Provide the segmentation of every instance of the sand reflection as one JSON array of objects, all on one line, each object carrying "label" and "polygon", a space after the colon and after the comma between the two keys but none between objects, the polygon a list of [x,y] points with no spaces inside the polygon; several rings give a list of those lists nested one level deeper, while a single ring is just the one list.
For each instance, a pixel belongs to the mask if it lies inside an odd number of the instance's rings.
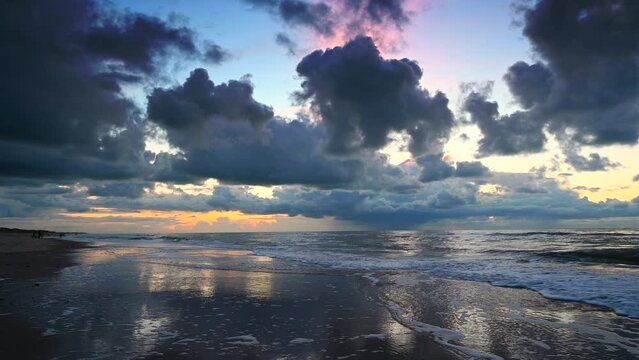
[{"label": "sand reflection", "polygon": [[162,341],[176,336],[176,334],[168,331],[172,321],[166,316],[154,316],[148,309],[146,304],[143,304],[138,318],[135,322],[135,326],[133,333],[134,346],[137,349],[131,349],[137,353],[149,353]]},{"label": "sand reflection", "polygon": [[259,300],[266,301],[270,300],[273,296],[273,286],[274,274],[265,272],[245,272],[246,279],[246,283],[245,290],[247,297]]},{"label": "sand reflection", "polygon": [[[90,249],[85,249],[78,252],[76,260],[84,265],[92,265],[103,264],[115,260],[120,257],[127,256],[138,256],[149,252],[152,249],[137,247],[102,247],[104,248]],[[102,243],[97,243],[97,246],[105,245]]]},{"label": "sand reflection", "polygon": [[202,269],[174,266],[168,266],[163,264],[143,263],[138,263],[138,283],[144,288],[153,293],[158,292],[181,291],[194,292],[198,293],[200,297],[213,297],[216,289],[215,270],[209,269]]},{"label": "sand reflection", "polygon": [[415,341],[416,333],[395,320],[391,316],[386,316],[381,326],[384,334],[386,334],[389,343],[391,347],[398,350],[401,349],[402,352],[406,352],[411,349]]},{"label": "sand reflection", "polygon": [[485,349],[489,349],[491,344],[491,340],[490,336],[491,332],[490,325],[487,321],[485,312],[480,308],[471,305],[467,306],[462,306],[454,311],[459,316],[450,317],[450,322],[445,324],[451,329],[460,332],[466,336],[466,341],[470,346]]}]

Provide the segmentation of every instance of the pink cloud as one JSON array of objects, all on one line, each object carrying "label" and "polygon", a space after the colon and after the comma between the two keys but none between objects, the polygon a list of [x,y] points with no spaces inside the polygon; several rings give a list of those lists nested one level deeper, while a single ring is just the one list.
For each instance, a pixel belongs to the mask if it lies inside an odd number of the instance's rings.
[{"label": "pink cloud", "polygon": [[[332,33],[313,33],[314,44],[318,47],[326,48],[341,46],[358,35],[365,35],[371,37],[382,53],[395,53],[400,51],[405,45],[402,33],[412,17],[417,13],[426,9],[431,0],[403,0],[383,2],[377,0],[377,4],[386,4],[377,11],[371,10],[370,5],[375,2],[369,0],[360,1],[358,6],[342,0],[320,0],[331,8],[331,15]],[[388,4],[396,4],[396,9]]]}]

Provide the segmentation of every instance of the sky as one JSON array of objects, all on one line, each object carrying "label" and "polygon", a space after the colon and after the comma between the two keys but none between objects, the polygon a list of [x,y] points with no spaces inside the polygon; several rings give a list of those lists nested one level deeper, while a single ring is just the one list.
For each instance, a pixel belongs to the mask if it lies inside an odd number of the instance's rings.
[{"label": "sky", "polygon": [[631,0],[602,1],[338,0],[190,0],[36,1],[2,3],[1,36],[6,55],[0,59],[5,74],[0,91],[0,226],[108,233],[451,229],[608,228],[637,226],[639,209],[639,3]]}]

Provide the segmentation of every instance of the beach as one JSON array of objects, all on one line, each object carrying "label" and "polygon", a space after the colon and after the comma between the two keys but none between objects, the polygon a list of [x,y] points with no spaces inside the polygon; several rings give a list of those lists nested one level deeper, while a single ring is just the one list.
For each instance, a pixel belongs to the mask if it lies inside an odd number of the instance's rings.
[{"label": "beach", "polygon": [[0,278],[8,278],[13,279],[43,277],[52,275],[57,271],[74,263],[71,250],[75,249],[84,248],[87,244],[71,241],[64,240],[58,237],[58,233],[48,233],[49,238],[38,238],[33,236],[38,231],[0,231]]},{"label": "beach", "polygon": [[[639,321],[631,317],[620,316],[607,309],[581,302],[552,300],[528,289],[494,286],[484,282],[448,279],[412,269],[348,270],[260,254],[259,247],[243,244],[244,250],[215,243],[194,241],[206,236],[194,234],[186,237],[154,236],[82,236],[76,245],[57,239],[32,239],[41,251],[21,251],[15,258],[40,270],[28,273],[3,272],[0,290],[0,349],[3,358],[161,358],[296,359],[464,359],[468,358],[567,359],[631,359],[638,355]],[[281,239],[294,236],[313,239],[327,235],[239,235],[232,239]],[[60,259],[51,263],[37,259]]]}]

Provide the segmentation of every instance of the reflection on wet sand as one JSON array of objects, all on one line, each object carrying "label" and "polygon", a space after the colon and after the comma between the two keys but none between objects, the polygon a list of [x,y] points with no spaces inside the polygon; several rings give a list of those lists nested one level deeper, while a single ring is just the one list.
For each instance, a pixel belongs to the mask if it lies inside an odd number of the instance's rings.
[{"label": "reflection on wet sand", "polygon": [[89,251],[84,251],[78,252],[77,257],[79,263],[87,265],[93,265],[102,264],[124,256],[135,256],[150,252],[153,249],[140,247],[114,247],[108,246],[104,243],[95,243],[96,248]]},{"label": "reflection on wet sand", "polygon": [[170,328],[171,322],[169,316],[154,316],[151,311],[149,311],[147,304],[142,304],[141,309],[133,330],[133,348],[130,352],[147,354],[153,351],[161,340],[172,337],[173,334],[166,330]]},{"label": "reflection on wet sand", "polygon": [[35,287],[30,284],[19,284],[10,289],[0,288],[3,296],[11,296],[13,305],[12,312],[29,314],[28,326],[39,330],[55,347],[42,347],[39,357],[51,358],[72,352],[74,357],[91,358],[154,358],[194,357],[236,359],[241,358],[326,358],[409,359],[420,357],[451,359],[450,353],[426,338],[417,341],[418,335],[393,320],[385,309],[359,292],[359,279],[341,275],[318,275],[270,273],[265,271],[235,271],[210,268],[219,259],[241,258],[242,263],[264,263],[267,269],[273,260],[244,253],[234,253],[228,257],[212,258],[200,255],[210,252],[198,252],[187,257],[178,251],[160,253],[138,249],[90,249],[98,254],[83,254],[84,265],[62,270],[56,280]]},{"label": "reflection on wet sand", "polygon": [[415,341],[416,333],[393,319],[392,317],[388,316],[387,321],[383,322],[382,328],[384,333],[387,337],[391,347],[396,349],[400,349],[404,352],[409,352],[410,348],[414,345]]},{"label": "reflection on wet sand", "polygon": [[456,310],[456,317],[451,317],[452,321],[449,323],[450,329],[460,332],[462,334],[472,334],[472,336],[467,338],[466,344],[472,348],[477,349],[491,349],[490,326],[487,320],[485,312],[481,309],[471,305],[469,306],[462,306]]},{"label": "reflection on wet sand", "polygon": [[[17,282],[0,288],[0,294],[12,307],[2,311],[29,315],[23,322],[55,345],[41,350],[42,358],[52,358],[74,350],[74,356],[92,358],[107,356],[118,358],[160,357],[276,358],[294,354],[293,358],[329,358],[346,357],[372,359],[452,358],[467,350],[499,355],[505,358],[576,358],[598,358],[625,359],[639,356],[639,321],[620,317],[587,305],[547,300],[532,291],[494,287],[483,283],[439,279],[415,272],[372,273],[367,276],[376,286],[351,273],[315,274],[272,271],[282,266],[280,260],[236,250],[214,250],[183,243],[158,245],[109,244],[79,251],[81,265],[64,269],[54,281]],[[430,335],[440,330],[456,347],[438,345]],[[410,252],[412,239],[401,239],[397,243]],[[460,333],[464,338],[449,337]]]},{"label": "reflection on wet sand", "polygon": [[149,292],[170,292],[174,291],[193,292],[199,293],[200,297],[210,297],[214,295],[216,286],[215,277],[215,271],[211,269],[201,269],[184,267],[168,266],[163,264],[145,263],[137,263],[138,277],[138,281],[141,287],[148,289]]},{"label": "reflection on wet sand", "polygon": [[246,280],[245,293],[248,298],[260,300],[264,301],[268,301],[272,298],[273,292],[273,288],[274,274],[265,272],[248,272],[246,275]]},{"label": "reflection on wet sand", "polygon": [[552,301],[530,290],[495,287],[484,283],[439,279],[416,273],[383,274],[379,278],[383,299],[392,299],[394,305],[404,310],[410,320],[452,330],[461,334],[462,338],[452,342],[471,349],[508,358],[545,358],[550,357],[562,359],[582,358],[587,359],[593,358],[626,359],[639,357],[639,320],[621,317],[590,305],[572,302]]}]

